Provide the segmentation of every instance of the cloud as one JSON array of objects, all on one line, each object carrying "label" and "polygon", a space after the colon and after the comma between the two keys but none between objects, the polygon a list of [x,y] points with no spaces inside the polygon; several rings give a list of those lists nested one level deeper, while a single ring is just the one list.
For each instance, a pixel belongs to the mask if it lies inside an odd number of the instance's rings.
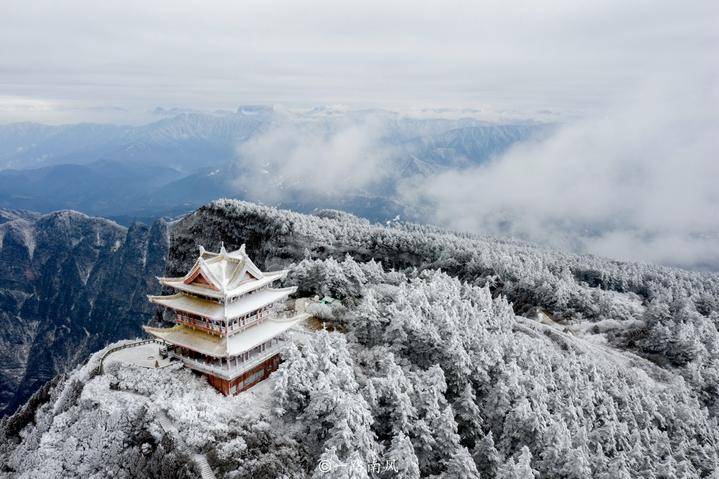
[{"label": "cloud", "polygon": [[[716,49],[719,32],[716,28],[719,4],[712,0],[701,0],[690,3],[651,0],[586,2],[571,0],[548,0],[544,2],[467,1],[389,2],[376,0],[340,2],[321,0],[267,2],[219,0],[211,4],[179,0],[104,2],[81,0],[71,2],[4,0],[0,22],[0,79],[4,94],[67,103],[121,106],[131,111],[149,111],[157,105],[204,109],[227,108],[250,102],[308,104],[346,103],[397,108],[408,106],[493,107],[521,111],[591,109],[603,104],[606,97],[636,81],[644,72],[682,67],[682,62]],[[86,120],[79,110],[74,118]]]},{"label": "cloud", "polygon": [[40,122],[48,124],[61,124],[80,117],[87,122],[108,122],[115,121],[126,122],[136,115],[129,115],[126,109],[109,105],[98,106],[91,103],[87,105],[80,104],[73,102],[60,102],[43,98],[0,95],[0,123],[11,123],[29,121]]},{"label": "cloud", "polygon": [[[559,119],[580,116],[545,142],[520,146],[485,167],[439,175],[427,181],[403,186],[404,199],[429,210],[431,219],[461,229],[511,234],[581,251],[692,266],[719,265],[717,245],[717,77],[719,1],[703,0],[692,2],[607,0],[600,2],[550,0],[543,2],[387,1],[337,2],[322,0],[265,2],[220,0],[209,5],[192,1],[67,2],[6,0],[0,20],[0,82],[5,100],[0,99],[0,123],[21,120],[64,121],[147,118],[154,107],[210,110],[257,102],[298,107],[332,103],[400,109],[446,107],[506,113],[514,117],[536,116],[539,111],[559,112]],[[388,152],[379,143],[376,124],[342,125],[327,129],[277,123],[239,149],[237,188],[252,188],[257,200],[316,190],[333,195],[343,188],[369,188],[386,177]],[[113,106],[108,112],[93,108]]]},{"label": "cloud", "polygon": [[716,136],[719,131],[719,95],[715,70],[699,69],[647,81],[630,100],[609,109],[602,116],[584,119],[565,126],[544,141],[519,145],[491,163],[466,171],[449,172],[419,183],[406,183],[402,190],[405,201],[424,207],[434,221],[459,229],[514,236],[562,248],[620,258],[719,270],[719,143]]},{"label": "cloud", "polygon": [[233,184],[239,189],[245,190],[253,200],[274,203],[299,195],[313,195],[317,197],[337,197],[377,185],[387,176],[387,165],[391,152],[379,139],[382,129],[380,122],[370,116],[361,120],[332,122],[317,121],[275,120],[269,128],[241,144],[237,148],[237,176]]}]

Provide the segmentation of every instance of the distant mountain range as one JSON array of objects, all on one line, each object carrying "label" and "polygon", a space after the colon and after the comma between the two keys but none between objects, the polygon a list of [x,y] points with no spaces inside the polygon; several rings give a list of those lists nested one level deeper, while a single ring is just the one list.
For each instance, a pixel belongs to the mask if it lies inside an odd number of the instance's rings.
[{"label": "distant mountain range", "polygon": [[[340,197],[321,191],[286,192],[272,204],[305,211],[318,207],[339,207],[374,220],[384,220],[407,212],[394,198],[395,187],[400,179],[436,174],[447,169],[464,168],[485,162],[515,144],[544,136],[551,126],[536,123],[492,124],[476,119],[416,119],[381,110],[339,111],[324,108],[298,113],[251,106],[239,108],[236,112],[182,113],[142,126],[83,124],[52,126],[29,123],[0,125],[0,207],[48,212],[60,209],[71,209],[112,218],[123,224],[130,224],[133,218],[148,220],[162,216],[172,216],[189,211],[217,197],[254,199],[237,179],[245,176],[250,168],[257,170],[257,162],[252,164],[238,151],[242,145],[277,129],[292,128],[312,136],[329,137],[339,131],[356,126],[371,125],[378,144],[392,152],[382,167],[386,178],[372,188],[345,188]],[[263,172],[271,182],[280,172],[270,171]],[[281,189],[285,187],[281,181],[271,187]]]}]

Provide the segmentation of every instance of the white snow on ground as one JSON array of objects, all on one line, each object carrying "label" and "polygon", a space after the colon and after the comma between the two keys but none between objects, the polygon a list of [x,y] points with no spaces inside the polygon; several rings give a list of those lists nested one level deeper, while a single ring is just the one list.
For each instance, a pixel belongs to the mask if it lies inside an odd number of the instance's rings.
[{"label": "white snow on ground", "polygon": [[110,354],[105,358],[104,363],[106,366],[114,362],[119,362],[125,364],[132,364],[147,368],[155,368],[157,363],[157,367],[164,367],[170,364],[169,360],[161,357],[159,353],[161,346],[159,343],[147,343],[137,346],[119,350]]},{"label": "white snow on ground", "polygon": [[588,328],[577,328],[567,332],[565,327],[553,321],[540,322],[522,317],[516,318],[523,324],[544,332],[546,336],[563,345],[570,347],[576,351],[584,354],[603,357],[618,366],[626,368],[633,367],[637,369],[658,388],[665,389],[670,382],[681,380],[680,376],[672,373],[647,360],[627,351],[621,351],[608,345],[605,336],[601,334],[581,334]]},{"label": "white snow on ground", "polygon": [[[211,477],[205,454],[210,449],[232,457],[244,448],[241,440],[233,440],[233,434],[252,424],[270,428],[278,427],[268,413],[272,396],[272,378],[235,397],[223,397],[204,378],[173,362],[168,368],[147,367],[158,351],[156,345],[144,345],[111,353],[102,374],[94,375],[102,352],[96,353],[87,365],[71,373],[57,400],[35,425],[21,434],[27,440],[7,457],[7,464],[23,478],[50,477],[87,477],[92,479],[117,476],[118,467],[111,459],[127,447],[128,425],[138,419],[159,444],[164,435],[172,435],[176,449],[186,452],[204,471],[204,477]],[[109,346],[106,350],[129,342],[123,341]]]},{"label": "white snow on ground", "polygon": [[[257,415],[267,410],[263,402],[269,400],[268,393],[269,387],[266,381],[235,397],[226,397],[214,389],[203,376],[182,367],[159,368],[161,369],[140,367],[130,364],[124,364],[117,361],[106,366],[106,374],[112,377],[120,390],[132,391],[147,397],[155,404],[162,404],[171,418],[181,423],[186,419],[190,421],[201,420],[213,422],[227,416],[241,417],[250,414]],[[218,416],[213,420],[212,415]]]}]

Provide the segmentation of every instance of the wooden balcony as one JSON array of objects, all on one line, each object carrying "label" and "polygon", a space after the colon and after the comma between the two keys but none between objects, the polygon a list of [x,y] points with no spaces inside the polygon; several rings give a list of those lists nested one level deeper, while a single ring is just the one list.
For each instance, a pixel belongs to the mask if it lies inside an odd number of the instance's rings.
[{"label": "wooden balcony", "polygon": [[193,358],[183,354],[181,350],[170,348],[167,352],[168,356],[176,358],[183,362],[189,368],[227,380],[231,380],[250,370],[275,355],[281,352],[287,342],[284,340],[275,338],[272,345],[268,346],[262,351],[252,354],[246,359],[241,361],[237,358],[232,358],[212,361]]}]

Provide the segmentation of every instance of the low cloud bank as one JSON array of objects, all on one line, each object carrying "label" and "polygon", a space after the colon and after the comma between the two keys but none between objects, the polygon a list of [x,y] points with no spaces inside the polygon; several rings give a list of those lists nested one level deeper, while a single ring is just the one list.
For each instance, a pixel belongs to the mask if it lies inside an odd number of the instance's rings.
[{"label": "low cloud bank", "polygon": [[251,198],[264,202],[275,203],[296,195],[308,195],[338,197],[357,189],[371,188],[386,177],[391,150],[379,141],[381,130],[380,125],[371,121],[349,122],[343,123],[293,122],[289,121],[274,124],[262,133],[241,144],[237,149],[239,170],[235,183],[238,188],[245,188]]},{"label": "low cloud bank", "polygon": [[656,76],[600,114],[568,123],[558,128],[546,139],[521,142],[488,163],[441,172],[400,179],[403,160],[411,157],[411,152],[388,140],[389,123],[379,115],[338,115],[330,119],[278,118],[239,146],[235,184],[251,199],[275,205],[296,198],[338,200],[360,191],[397,196],[391,199],[413,211],[415,219],[466,231],[516,237],[568,251],[592,253],[615,258],[719,271],[719,107],[719,92],[712,72],[693,70],[694,75]]},{"label": "low cloud bank", "polygon": [[401,189],[405,203],[420,205],[434,222],[462,230],[514,236],[567,250],[593,253],[622,259],[637,260],[702,269],[719,270],[719,125],[718,94],[714,75],[702,75],[697,78],[676,78],[644,85],[632,99],[610,110],[602,117],[582,120],[559,129],[556,134],[543,142],[520,144],[493,162],[465,171],[452,171],[418,182],[406,182]]}]

